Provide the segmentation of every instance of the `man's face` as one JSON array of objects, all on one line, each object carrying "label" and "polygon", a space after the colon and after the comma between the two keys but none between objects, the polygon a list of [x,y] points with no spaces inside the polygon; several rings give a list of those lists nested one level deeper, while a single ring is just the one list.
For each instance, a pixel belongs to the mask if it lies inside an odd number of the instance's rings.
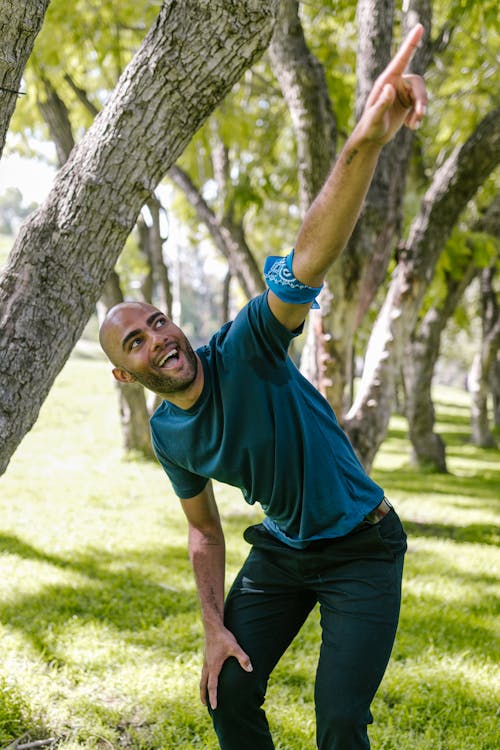
[{"label": "man's face", "polygon": [[198,369],[198,359],[183,332],[168,318],[155,307],[143,303],[133,302],[119,305],[112,309],[101,329],[101,340],[105,351],[116,366],[113,371],[116,379],[122,382],[132,382],[136,380],[144,386],[158,394],[167,397],[187,390],[195,381]]}]

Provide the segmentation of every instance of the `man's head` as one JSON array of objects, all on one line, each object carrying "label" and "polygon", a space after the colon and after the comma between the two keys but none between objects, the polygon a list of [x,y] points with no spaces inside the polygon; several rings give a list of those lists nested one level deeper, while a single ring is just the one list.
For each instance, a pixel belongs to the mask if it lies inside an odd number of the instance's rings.
[{"label": "man's head", "polygon": [[140,302],[124,302],[115,306],[108,311],[100,330],[100,342],[104,351],[114,365],[113,376],[122,383],[140,382],[145,387],[166,398],[187,391],[196,379],[198,371],[198,360],[189,342],[180,329],[166,316],[154,306]]}]

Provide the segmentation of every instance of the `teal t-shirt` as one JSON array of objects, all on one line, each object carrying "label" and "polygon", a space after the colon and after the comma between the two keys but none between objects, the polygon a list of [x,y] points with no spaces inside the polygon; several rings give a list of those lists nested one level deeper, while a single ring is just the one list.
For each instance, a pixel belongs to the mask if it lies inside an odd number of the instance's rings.
[{"label": "teal t-shirt", "polygon": [[342,536],[352,530],[383,498],[383,490],[368,477],[328,403],[295,366],[287,353],[290,341],[302,331],[290,332],[271,314],[266,292],[249,302],[231,322],[226,324],[213,336],[208,345],[197,350],[204,369],[204,385],[201,395],[194,406],[186,411],[164,400],[151,418],[153,447],[179,498],[189,498],[201,492],[209,478],[238,487],[249,504],[260,503],[266,516],[264,525],[281,540],[295,547],[304,547],[312,540]]}]

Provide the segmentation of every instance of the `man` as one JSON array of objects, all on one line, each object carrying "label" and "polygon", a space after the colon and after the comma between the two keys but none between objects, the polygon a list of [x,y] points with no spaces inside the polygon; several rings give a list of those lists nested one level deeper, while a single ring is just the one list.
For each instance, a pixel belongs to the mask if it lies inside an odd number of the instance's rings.
[{"label": "man", "polygon": [[[224,325],[206,346],[194,351],[181,330],[156,308],[136,301],[112,307],[101,329],[101,344],[114,365],[113,375],[123,383],[138,381],[165,399],[151,419],[153,446],[173,485],[188,520],[190,556],[196,579],[205,633],[205,658],[201,682],[201,700],[208,706],[222,750],[271,750],[274,746],[262,706],[269,675],[316,603],[320,603],[322,638],[315,688],[318,749],[323,750],[365,750],[370,747],[366,726],[371,722],[370,705],[388,663],[399,618],[400,590],[406,538],[399,519],[379,487],[365,474],[326,400],[299,374],[286,353],[290,342],[301,330],[307,313],[320,290],[327,268],[343,249],[353,229],[382,148],[404,124],[415,129],[425,114],[426,96],[423,80],[404,72],[423,33],[421,25],[413,29],[370,93],[363,115],[345,145],[327,181],[305,217],[293,251],[287,258],[269,258],[264,269],[269,289],[246,306],[231,323]],[[248,503],[260,502],[266,516],[264,522],[246,530],[245,539],[253,546],[224,603],[224,539],[211,482],[212,478],[239,487]]]}]

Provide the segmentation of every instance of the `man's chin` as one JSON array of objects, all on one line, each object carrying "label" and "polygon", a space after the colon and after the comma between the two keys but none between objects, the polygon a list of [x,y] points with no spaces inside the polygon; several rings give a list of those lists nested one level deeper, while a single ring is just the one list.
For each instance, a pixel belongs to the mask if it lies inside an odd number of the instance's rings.
[{"label": "man's chin", "polygon": [[144,387],[163,397],[179,393],[185,393],[193,385],[196,380],[197,372],[195,368],[195,372],[190,377],[184,378],[180,378],[168,377],[166,374],[164,377],[158,376],[150,378],[144,378],[138,379]]}]

